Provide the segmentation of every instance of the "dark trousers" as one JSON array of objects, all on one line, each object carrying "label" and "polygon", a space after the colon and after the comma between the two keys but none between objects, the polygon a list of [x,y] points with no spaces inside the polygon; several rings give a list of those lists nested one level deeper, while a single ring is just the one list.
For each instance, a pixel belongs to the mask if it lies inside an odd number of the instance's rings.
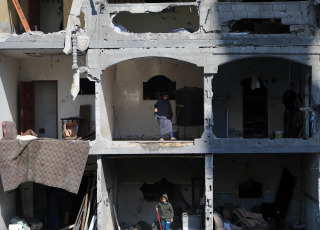
[{"label": "dark trousers", "polygon": [[294,109],[290,109],[286,108],[284,114],[284,137],[289,138],[295,137],[294,136],[294,125],[295,111]]}]

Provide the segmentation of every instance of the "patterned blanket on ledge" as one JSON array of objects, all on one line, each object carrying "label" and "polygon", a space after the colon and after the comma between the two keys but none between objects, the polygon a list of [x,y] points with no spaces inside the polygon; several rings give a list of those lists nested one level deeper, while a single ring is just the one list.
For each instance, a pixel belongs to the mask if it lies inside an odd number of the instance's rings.
[{"label": "patterned blanket on ledge", "polygon": [[89,142],[83,141],[72,141],[52,139],[39,139],[41,138],[29,141],[7,140],[0,140],[0,172],[4,190],[5,191],[16,189],[19,185],[28,181],[31,181],[49,186],[61,188],[73,193],[77,193],[79,188],[84,171],[89,152]]}]

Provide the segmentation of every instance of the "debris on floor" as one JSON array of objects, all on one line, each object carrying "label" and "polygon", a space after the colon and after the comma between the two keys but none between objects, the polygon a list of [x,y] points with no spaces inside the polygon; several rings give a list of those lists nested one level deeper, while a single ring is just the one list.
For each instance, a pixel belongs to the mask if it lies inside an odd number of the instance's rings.
[{"label": "debris on floor", "polygon": [[37,220],[33,218],[27,218],[26,220],[16,216],[10,219],[9,230],[41,230],[43,226],[43,224]]}]

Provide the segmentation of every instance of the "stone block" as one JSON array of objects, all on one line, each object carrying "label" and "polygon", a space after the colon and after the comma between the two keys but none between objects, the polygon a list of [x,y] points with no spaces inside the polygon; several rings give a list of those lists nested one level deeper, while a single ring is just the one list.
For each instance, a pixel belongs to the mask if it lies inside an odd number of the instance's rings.
[{"label": "stone block", "polygon": [[260,11],[260,5],[247,3],[247,4],[246,8],[248,12],[259,11]]},{"label": "stone block", "polygon": [[257,19],[261,18],[261,14],[260,11],[249,11],[248,14],[248,18],[257,18]]},{"label": "stone block", "polygon": [[287,8],[287,4],[285,3],[278,3],[274,2],[273,6],[273,10],[276,12],[277,11],[285,11]]},{"label": "stone block", "polygon": [[291,17],[287,17],[289,18],[284,18],[281,20],[283,24],[287,25],[296,24],[296,19]]},{"label": "stone block", "polygon": [[217,6],[217,7],[220,12],[233,11],[231,5],[232,7],[231,3],[219,3]]},{"label": "stone block", "polygon": [[234,16],[233,12],[220,12],[221,21],[222,23],[225,22],[232,20],[234,20]]},{"label": "stone block", "polygon": [[275,15],[274,11],[261,11],[261,18],[274,18],[275,16]]},{"label": "stone block", "polygon": [[287,5],[287,10],[290,11],[297,11],[301,10],[300,7],[300,3],[298,2],[288,2]]},{"label": "stone block", "polygon": [[287,11],[287,15],[288,17],[292,17],[298,19],[296,18],[301,18],[302,14],[301,11]]},{"label": "stone block", "polygon": [[248,15],[246,11],[236,11],[232,14],[234,15],[234,20],[238,20],[243,19],[248,17]]},{"label": "stone block", "polygon": [[274,12],[275,14],[275,18],[283,18],[288,17],[287,13],[284,11],[276,11]]},{"label": "stone block", "polygon": [[303,25],[291,25],[290,28],[290,32],[298,31],[303,30],[304,30],[305,26]]},{"label": "stone block", "polygon": [[259,10],[262,12],[263,11],[273,11],[273,4],[272,6],[273,2],[268,3],[270,4],[264,4],[259,6]]},{"label": "stone block", "polygon": [[236,3],[232,4],[232,10],[235,11],[245,11],[246,9],[246,5],[242,3],[238,4],[234,4]]}]

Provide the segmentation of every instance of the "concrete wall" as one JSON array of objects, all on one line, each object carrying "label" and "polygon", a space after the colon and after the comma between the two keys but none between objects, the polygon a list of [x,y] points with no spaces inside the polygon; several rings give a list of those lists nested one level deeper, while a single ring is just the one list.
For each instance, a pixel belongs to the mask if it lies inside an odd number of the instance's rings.
[{"label": "concrete wall", "polygon": [[[286,220],[290,224],[295,223],[303,213],[302,212],[302,206],[300,209],[300,178],[301,174],[300,165],[300,158],[299,154],[245,154],[237,155],[233,154],[227,155],[214,155],[214,180],[213,191],[218,205],[223,205],[227,203],[233,203],[236,207],[243,206],[248,210],[255,206],[260,205],[264,202],[270,203],[274,202],[275,197],[279,184],[283,168],[285,167],[298,179],[295,187],[293,196],[291,200]],[[248,180],[250,178],[263,184],[263,198],[238,198],[238,185]]]},{"label": "concrete wall", "polygon": [[114,115],[115,115],[113,107],[114,105],[114,82],[116,78],[116,66],[111,66],[105,70],[101,76],[101,84],[97,83],[97,89],[100,91],[98,92],[99,98],[99,108],[96,109],[99,110],[99,115],[96,120],[100,122],[100,132],[102,137],[106,139],[112,140],[113,133],[114,127]]},{"label": "concrete wall", "polygon": [[[56,118],[57,110],[57,86],[56,82],[51,81],[41,82],[35,82],[34,87],[35,119],[35,131],[39,137],[57,138],[57,121],[56,123],[57,117]],[[45,129],[45,133],[40,133],[38,129]]]},{"label": "concrete wall", "polygon": [[[303,191],[304,205],[304,213],[303,217],[305,221],[306,225],[306,229],[315,230],[320,229],[320,224],[317,217],[319,212],[318,180],[319,172],[318,159],[317,161],[318,154],[304,154],[302,160],[302,166],[303,172],[302,177],[302,181],[304,189]],[[310,169],[313,165],[314,169]]]},{"label": "concrete wall", "polygon": [[67,56],[53,56],[52,58],[50,57],[33,58],[23,59],[21,62],[21,81],[46,80],[57,80],[58,82],[58,137],[61,138],[61,122],[60,118],[64,118],[72,116],[79,116],[80,105],[85,104],[91,104],[91,127],[95,126],[95,95],[78,95],[75,101],[72,100],[70,92],[71,87],[73,78],[73,70],[71,69],[72,63],[72,58]]},{"label": "concrete wall", "polygon": [[308,72],[310,75],[312,69],[297,63],[283,59],[273,58],[251,58],[249,59],[244,59],[222,65],[219,66],[218,74],[216,74],[213,80],[213,89],[214,97],[221,97],[226,98],[226,106],[229,111],[229,128],[233,128],[242,132],[243,117],[242,108],[242,88],[241,81],[245,79],[251,78],[253,71],[255,70],[261,73],[263,79],[267,80],[268,86],[268,132],[271,136],[275,130],[283,130],[283,113],[285,108],[282,102],[283,93],[289,89],[288,81],[295,82],[297,95],[301,95],[303,101],[304,95],[304,80]]},{"label": "concrete wall", "polygon": [[[18,110],[19,112],[18,105],[18,89],[20,69],[19,70],[20,65],[19,61],[15,59],[2,54],[0,54],[0,112],[1,110],[0,117],[0,122],[5,121],[15,121],[18,126]],[[1,125],[0,140],[3,136],[2,127]]]},{"label": "concrete wall", "polygon": [[[172,81],[176,82],[176,90],[186,86],[203,88],[203,69],[191,64],[170,59],[158,58],[142,58],[144,59],[129,60],[116,65],[116,73],[114,81],[113,94],[114,101],[113,101],[122,138],[126,138],[133,139],[137,138],[141,139],[150,138],[158,138],[159,134],[159,129],[158,124],[153,115],[154,110],[153,107],[156,102],[155,100],[143,100],[143,82],[147,82],[151,77],[158,75],[163,75],[167,77]],[[119,133],[116,125],[114,125],[113,138],[119,138]],[[175,115],[175,100],[171,100],[172,108]],[[102,84],[106,84],[107,82],[102,81]],[[175,116],[174,114],[173,121],[175,121]]]},{"label": "concrete wall", "polygon": [[115,172],[116,168],[115,161],[112,159],[107,159],[101,156],[98,156],[97,164],[98,162],[97,184],[98,210],[97,208],[98,216],[97,214],[98,220],[98,229],[114,229],[115,225],[115,221],[113,215],[113,204],[117,205],[116,204],[117,188],[117,180]]},{"label": "concrete wall", "polygon": [[[144,183],[151,184],[161,181],[164,178],[175,185],[189,205],[192,205],[192,178],[204,178],[204,158],[180,158],[168,157],[140,158],[117,159],[118,186],[118,205],[119,213],[118,217],[120,222],[127,222],[135,224],[139,221],[144,221],[151,225],[153,221],[156,221],[157,215],[155,211],[155,206],[158,201],[148,201],[144,199],[143,194],[140,188]],[[176,194],[176,198],[174,199],[169,197],[169,200],[173,206],[176,213],[175,215],[177,220],[180,218],[178,210],[186,209],[186,205],[182,201],[181,197]]]},{"label": "concrete wall", "polygon": [[14,189],[14,191],[6,192],[3,191],[3,186],[0,178],[0,229],[5,230],[7,230],[7,227],[11,218],[16,215],[16,198],[15,200],[16,194]]},{"label": "concrete wall", "polygon": [[58,32],[63,22],[63,12],[58,8],[62,8],[63,3],[61,3],[65,1],[41,1],[40,6],[40,30],[44,32],[44,33],[53,32]]},{"label": "concrete wall", "polygon": [[[0,122],[5,121],[15,121],[18,125],[18,92],[19,76],[20,72],[19,70],[20,62],[15,59],[2,54],[0,54],[0,112]],[[8,224],[11,217],[15,215],[16,210],[15,197],[15,191],[5,192],[3,190],[3,186],[0,178],[0,229],[7,229]],[[2,125],[0,131],[0,140],[3,136]],[[0,6],[0,11],[2,9]]]}]

